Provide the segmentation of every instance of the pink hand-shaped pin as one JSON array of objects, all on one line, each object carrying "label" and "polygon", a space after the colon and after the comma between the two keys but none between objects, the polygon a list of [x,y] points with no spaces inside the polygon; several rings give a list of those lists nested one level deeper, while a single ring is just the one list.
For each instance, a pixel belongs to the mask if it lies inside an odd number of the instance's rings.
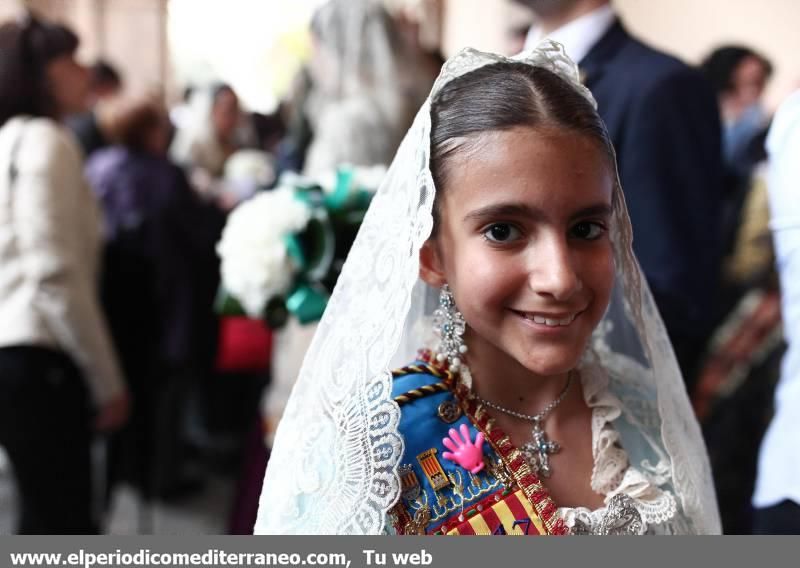
[{"label": "pink hand-shaped pin", "polygon": [[443,438],[443,445],[450,451],[443,452],[442,457],[456,463],[473,474],[480,472],[484,467],[482,447],[484,440],[484,436],[482,432],[477,433],[474,443],[470,439],[469,427],[465,424],[461,424],[459,429],[461,436],[453,427],[449,431],[450,438]]}]

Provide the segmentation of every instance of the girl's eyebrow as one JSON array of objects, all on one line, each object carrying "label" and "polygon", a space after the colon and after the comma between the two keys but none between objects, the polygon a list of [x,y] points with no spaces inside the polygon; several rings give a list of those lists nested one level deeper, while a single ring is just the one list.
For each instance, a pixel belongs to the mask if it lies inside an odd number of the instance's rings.
[{"label": "girl's eyebrow", "polygon": [[[542,209],[527,204],[517,203],[498,203],[485,206],[470,212],[464,217],[464,221],[481,221],[494,218],[511,217],[517,218],[522,217],[530,218],[536,221],[540,221],[544,220],[548,217]],[[571,220],[584,217],[598,217],[607,218],[611,216],[613,211],[611,205],[604,203],[599,203],[582,208],[569,216]]]},{"label": "girl's eyebrow", "polygon": [[470,212],[464,217],[464,221],[481,221],[493,218],[504,217],[528,217],[537,220],[542,220],[546,217],[544,213],[541,209],[526,204],[518,203],[497,203],[485,206]]},{"label": "girl's eyebrow", "polygon": [[583,208],[570,216],[572,220],[585,217],[600,217],[604,219],[610,218],[613,213],[612,205],[605,203],[600,203]]}]

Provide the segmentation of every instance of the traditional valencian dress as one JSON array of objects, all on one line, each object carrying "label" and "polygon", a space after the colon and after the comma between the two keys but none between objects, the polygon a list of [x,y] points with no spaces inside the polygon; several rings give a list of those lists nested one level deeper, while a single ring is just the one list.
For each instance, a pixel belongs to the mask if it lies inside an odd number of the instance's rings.
[{"label": "traditional valencian dress", "polygon": [[[393,372],[393,397],[401,408],[400,431],[405,441],[405,452],[399,469],[402,487],[402,497],[389,514],[388,530],[397,534],[435,534],[462,535],[519,534],[523,535],[570,534],[671,534],[685,530],[672,492],[659,487],[656,480],[630,464],[613,424],[620,416],[621,404],[607,389],[608,381],[602,368],[586,364],[580,372],[587,403],[592,410],[594,469],[591,486],[606,497],[606,507],[593,511],[583,508],[558,508],[521,450],[515,447],[457,373],[451,372],[426,351],[422,351],[418,362]],[[474,475],[455,462],[443,458],[443,441],[452,427],[458,430],[462,424],[468,425],[471,441],[482,431],[485,437],[483,470]]]}]

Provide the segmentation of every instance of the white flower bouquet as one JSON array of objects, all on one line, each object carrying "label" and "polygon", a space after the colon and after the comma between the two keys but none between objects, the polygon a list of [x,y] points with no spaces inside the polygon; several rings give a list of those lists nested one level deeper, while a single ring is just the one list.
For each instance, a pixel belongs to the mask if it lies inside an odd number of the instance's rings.
[{"label": "white flower bouquet", "polygon": [[264,317],[270,326],[279,328],[290,314],[305,324],[319,319],[372,196],[386,170],[343,167],[321,183],[296,176],[282,177],[276,189],[261,192],[237,206],[231,213],[217,248],[221,261],[222,288],[217,307],[224,314],[246,314],[251,317]]}]

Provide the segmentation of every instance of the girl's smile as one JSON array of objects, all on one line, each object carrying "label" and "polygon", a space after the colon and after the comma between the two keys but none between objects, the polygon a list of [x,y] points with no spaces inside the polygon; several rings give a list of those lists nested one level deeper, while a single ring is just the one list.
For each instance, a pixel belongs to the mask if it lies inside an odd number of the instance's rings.
[{"label": "girl's smile", "polygon": [[550,333],[570,326],[583,311],[583,310],[571,313],[559,313],[531,312],[512,309],[509,310],[522,319],[524,323],[539,331]]}]

